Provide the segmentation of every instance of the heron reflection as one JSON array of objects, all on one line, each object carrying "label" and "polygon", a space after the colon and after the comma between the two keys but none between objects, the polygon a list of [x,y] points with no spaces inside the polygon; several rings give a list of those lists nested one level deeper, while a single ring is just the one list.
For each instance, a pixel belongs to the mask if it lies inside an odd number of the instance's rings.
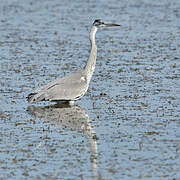
[{"label": "heron reflection", "polygon": [[92,126],[89,121],[89,118],[84,109],[78,106],[71,106],[67,104],[54,104],[56,105],[44,106],[29,106],[27,110],[29,114],[44,121],[48,122],[55,125],[60,129],[65,129],[82,133],[86,138],[87,138],[90,150],[91,156],[90,160],[92,168],[93,174],[93,176],[97,177],[97,142],[97,138]]}]

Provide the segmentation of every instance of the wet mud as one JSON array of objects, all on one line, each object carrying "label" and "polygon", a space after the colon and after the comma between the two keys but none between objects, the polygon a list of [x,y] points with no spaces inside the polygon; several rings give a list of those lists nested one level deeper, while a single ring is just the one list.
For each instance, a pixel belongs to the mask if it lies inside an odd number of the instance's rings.
[{"label": "wet mud", "polygon": [[[3,0],[0,6],[0,119],[0,179],[103,179],[107,180],[122,179],[147,179],[180,180],[180,175],[180,46],[180,2],[176,0],[163,0],[157,1],[141,0],[83,1],[33,0],[29,1]],[[77,101],[75,106],[62,106],[51,103],[28,104],[25,97],[33,90],[57,78],[71,73],[83,68],[89,55],[90,43],[88,38],[92,22],[97,18],[116,23],[121,24],[120,28],[105,29],[98,31],[96,37],[98,49],[98,54],[96,68],[87,93],[82,99]]]}]

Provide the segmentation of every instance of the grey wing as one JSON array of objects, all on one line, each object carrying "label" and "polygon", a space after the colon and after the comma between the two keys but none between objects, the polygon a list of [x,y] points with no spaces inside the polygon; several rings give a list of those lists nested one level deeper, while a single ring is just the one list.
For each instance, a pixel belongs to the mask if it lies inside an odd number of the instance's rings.
[{"label": "grey wing", "polygon": [[36,90],[29,94],[28,99],[29,102],[31,103],[40,101],[45,100],[53,101],[64,100],[74,100],[78,99],[82,96],[83,96],[85,92],[86,92],[88,87],[86,77],[83,73],[84,72],[78,72],[69,76],[58,79],[52,82],[41,88]]}]

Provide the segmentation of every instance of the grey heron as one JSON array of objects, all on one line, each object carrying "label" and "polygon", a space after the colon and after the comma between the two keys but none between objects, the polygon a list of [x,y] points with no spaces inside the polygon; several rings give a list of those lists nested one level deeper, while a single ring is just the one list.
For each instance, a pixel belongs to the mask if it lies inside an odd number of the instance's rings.
[{"label": "grey heron", "polygon": [[99,27],[105,27],[120,26],[119,24],[109,23],[105,22],[100,19],[96,19],[93,24],[90,32],[90,36],[91,48],[89,57],[86,66],[81,71],[74,73],[69,76],[64,77],[57,79],[38,89],[33,91],[28,95],[27,99],[29,103],[35,103],[41,101],[50,101],[63,102],[67,102],[71,105],[74,104],[74,101],[80,99],[86,92],[88,90],[89,84],[95,68],[97,53],[97,48],[95,40],[95,35]]}]

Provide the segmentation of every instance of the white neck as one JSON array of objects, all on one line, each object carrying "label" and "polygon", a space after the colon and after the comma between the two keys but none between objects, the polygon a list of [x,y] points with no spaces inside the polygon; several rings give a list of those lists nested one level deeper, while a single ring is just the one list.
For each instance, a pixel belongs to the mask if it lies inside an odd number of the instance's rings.
[{"label": "white neck", "polygon": [[90,33],[90,39],[91,43],[94,43],[95,45],[95,36],[98,28],[95,26],[93,26]]},{"label": "white neck", "polygon": [[87,63],[85,67],[85,71],[87,76],[88,85],[90,81],[95,68],[97,53],[97,49],[95,40],[95,36],[97,31],[97,27],[93,26],[90,33],[90,35],[91,49],[90,53]]}]

